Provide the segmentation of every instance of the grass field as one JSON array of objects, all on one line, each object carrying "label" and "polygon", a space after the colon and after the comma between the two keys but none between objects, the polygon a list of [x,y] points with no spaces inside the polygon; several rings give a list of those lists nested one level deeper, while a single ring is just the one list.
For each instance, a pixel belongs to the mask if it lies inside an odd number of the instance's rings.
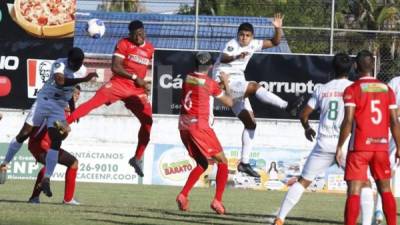
[{"label": "grass field", "polygon": [[[77,183],[76,198],[83,204],[79,206],[67,206],[60,204],[63,196],[63,182],[52,182],[54,196],[50,198],[41,195],[41,205],[35,205],[26,203],[31,193],[33,181],[26,181],[8,180],[5,185],[0,185],[0,224],[14,225],[25,224],[56,225],[83,224],[120,224],[124,225],[131,224],[251,224],[269,224],[278,208],[285,193],[272,191],[267,192],[235,189],[228,189],[224,196],[224,201],[228,214],[223,216],[217,215],[208,207],[213,196],[214,190],[205,188],[195,188],[190,197],[190,212],[178,212],[175,199],[180,187],[134,185],[83,183]],[[328,194],[306,193],[287,219],[286,224],[291,225],[343,224],[342,218],[345,196],[341,194]]]}]

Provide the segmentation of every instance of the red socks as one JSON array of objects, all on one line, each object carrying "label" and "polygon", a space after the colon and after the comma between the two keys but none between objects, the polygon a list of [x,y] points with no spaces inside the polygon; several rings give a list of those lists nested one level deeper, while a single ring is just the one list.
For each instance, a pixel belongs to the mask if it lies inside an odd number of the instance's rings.
[{"label": "red socks", "polygon": [[382,203],[383,209],[386,219],[387,225],[396,225],[397,223],[397,211],[396,202],[391,192],[383,192],[381,195],[382,199]]},{"label": "red socks", "polygon": [[196,183],[201,175],[204,171],[204,168],[199,165],[196,165],[198,166],[194,168],[190,174],[185,185],[184,186],[181,192],[185,197],[187,197],[189,192],[193,187]]},{"label": "red socks", "polygon": [[347,199],[345,209],[345,225],[356,225],[360,209],[360,196],[358,195],[351,195],[347,197]]},{"label": "red socks", "polygon": [[42,190],[37,188],[37,187],[41,182],[44,176],[46,169],[45,171],[45,167],[43,167],[39,172],[37,176],[37,178],[36,182],[34,186],[33,192],[31,196],[31,198],[38,197],[40,195],[41,191]]},{"label": "red socks", "polygon": [[216,179],[216,191],[215,196],[214,198],[219,201],[222,201],[222,196],[225,189],[226,184],[228,177],[228,168],[227,164],[223,163],[218,163],[218,169]]},{"label": "red socks", "polygon": [[76,182],[77,170],[79,169],[75,168],[67,168],[65,178],[65,188],[64,197],[64,201],[68,202],[72,200],[74,196],[75,186]]},{"label": "red socks", "polygon": [[138,161],[139,160],[141,159],[145,150],[150,139],[150,133],[152,125],[153,124],[148,124],[146,123],[141,125],[138,135],[138,143],[135,155],[135,157]]}]

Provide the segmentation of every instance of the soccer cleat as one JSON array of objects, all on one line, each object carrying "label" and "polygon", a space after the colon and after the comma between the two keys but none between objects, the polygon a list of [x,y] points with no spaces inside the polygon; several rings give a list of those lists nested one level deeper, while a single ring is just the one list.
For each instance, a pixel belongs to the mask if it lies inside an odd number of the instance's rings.
[{"label": "soccer cleat", "polygon": [[48,177],[44,177],[41,182],[40,187],[41,188],[43,193],[48,197],[52,197],[52,192],[50,188],[50,179]]},{"label": "soccer cleat", "polygon": [[140,162],[134,157],[133,157],[129,160],[129,164],[133,167],[134,167],[136,173],[141,177],[145,176],[144,175],[140,165]]},{"label": "soccer cleat", "polygon": [[284,225],[283,219],[282,221],[280,218],[276,218],[273,223],[272,225]]},{"label": "soccer cleat", "polygon": [[188,211],[189,207],[189,201],[187,197],[180,193],[177,197],[176,200],[176,201],[178,205],[179,210],[184,211]]},{"label": "soccer cleat", "polygon": [[248,164],[240,162],[238,165],[237,170],[240,172],[246,173],[248,175],[254,177],[260,177],[260,175],[255,171],[253,169],[250,165],[250,164],[246,163]]},{"label": "soccer cleat", "polygon": [[82,204],[74,199],[69,200],[71,201],[67,201],[63,200],[63,204],[68,205],[70,205],[77,206]]},{"label": "soccer cleat", "polygon": [[35,204],[40,204],[40,200],[38,195],[37,197],[31,197],[28,201],[28,203]]},{"label": "soccer cleat", "polygon": [[383,220],[383,212],[380,210],[376,210],[378,211],[375,211],[374,219],[375,221],[375,225],[379,225],[382,224]]},{"label": "soccer cleat", "polygon": [[222,215],[225,214],[225,208],[221,201],[219,201],[215,199],[214,199],[211,204],[210,206],[211,208],[212,209],[218,214]]},{"label": "soccer cleat", "polygon": [[288,103],[288,105],[285,110],[287,112],[292,116],[297,116],[299,113],[302,105],[304,101],[304,96],[302,95],[293,101]]}]

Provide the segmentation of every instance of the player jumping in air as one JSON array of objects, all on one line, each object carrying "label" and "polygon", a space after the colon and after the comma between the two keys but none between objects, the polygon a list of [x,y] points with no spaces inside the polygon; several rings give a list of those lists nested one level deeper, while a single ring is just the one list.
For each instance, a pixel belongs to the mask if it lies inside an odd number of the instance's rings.
[{"label": "player jumping in air", "polygon": [[234,100],[234,104],[231,108],[235,115],[241,120],[244,125],[244,129],[242,135],[242,148],[241,161],[238,166],[238,171],[246,173],[251,176],[259,178],[259,174],[253,170],[249,163],[256,126],[255,118],[249,101],[248,97],[254,96],[263,103],[270,104],[295,114],[295,110],[302,102],[302,97],[290,104],[271,92],[270,92],[255,81],[246,81],[244,72],[249,61],[252,55],[257,51],[279,45],[282,34],[282,28],[283,16],[276,14],[272,23],[275,28],[275,33],[273,39],[258,40],[254,39],[254,31],[253,26],[249,23],[242,23],[238,29],[237,38],[231,40],[227,42],[214,67],[213,73],[214,79],[218,80],[218,76],[222,72],[229,74],[229,84]]},{"label": "player jumping in air", "polygon": [[[191,172],[186,183],[176,199],[179,209],[186,212],[189,208],[188,194],[203,173],[208,167],[208,159],[213,158],[217,163],[218,170],[216,180],[216,191],[214,199],[211,203],[211,207],[217,214],[225,214],[225,209],[222,203],[222,197],[228,177],[228,168],[227,161],[220,143],[210,125],[210,96],[217,98],[226,106],[231,107],[233,103],[232,99],[221,90],[218,83],[207,76],[208,70],[212,64],[211,55],[206,52],[199,52],[196,56],[196,72],[187,75],[183,85],[181,100],[181,111],[179,119],[179,128],[181,139],[191,157],[195,159],[197,166]],[[228,81],[226,73],[220,73],[220,79],[229,94],[229,86],[226,86]]]},{"label": "player jumping in air", "polygon": [[397,116],[397,107],[394,93],[389,86],[372,77],[372,73],[374,68],[374,59],[372,53],[365,50],[358,53],[356,60],[357,68],[360,79],[345,89],[343,100],[345,104],[345,115],[341,126],[339,139],[336,154],[336,159],[338,164],[342,164],[341,159],[343,154],[342,148],[347,137],[352,133],[349,150],[346,161],[345,177],[348,187],[344,219],[346,225],[356,225],[360,207],[360,194],[362,188],[368,180],[367,170],[370,169],[372,177],[375,179],[378,190],[382,198],[383,208],[386,219],[388,225],[397,225],[397,217],[396,202],[391,191],[390,183],[391,173],[388,148],[389,138],[389,126],[395,140],[397,148],[396,158],[400,158],[400,127]]},{"label": "player jumping in air", "polygon": [[113,76],[110,81],[103,85],[92,98],[78,107],[66,121],[70,123],[86,115],[91,111],[105,104],[108,105],[120,100],[125,103],[125,107],[131,111],[139,120],[141,125],[138,135],[138,144],[136,150],[135,156],[129,160],[129,164],[134,167],[137,174],[143,178],[144,175],[140,165],[140,161],[144,153],[146,147],[150,139],[150,133],[152,125],[152,108],[146,93],[146,84],[144,80],[147,70],[147,68],[151,61],[153,55],[154,49],[151,43],[144,38],[146,38],[143,24],[141,21],[135,20],[130,23],[128,27],[129,31],[129,37],[121,39],[117,44],[112,59],[112,68]]}]

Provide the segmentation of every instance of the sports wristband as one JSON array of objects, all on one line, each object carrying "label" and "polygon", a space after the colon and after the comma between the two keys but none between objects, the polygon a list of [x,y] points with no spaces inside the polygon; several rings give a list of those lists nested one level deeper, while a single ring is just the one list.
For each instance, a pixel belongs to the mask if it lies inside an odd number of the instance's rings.
[{"label": "sports wristband", "polygon": [[136,74],[132,74],[131,77],[132,80],[136,80],[137,79],[137,75]]}]

